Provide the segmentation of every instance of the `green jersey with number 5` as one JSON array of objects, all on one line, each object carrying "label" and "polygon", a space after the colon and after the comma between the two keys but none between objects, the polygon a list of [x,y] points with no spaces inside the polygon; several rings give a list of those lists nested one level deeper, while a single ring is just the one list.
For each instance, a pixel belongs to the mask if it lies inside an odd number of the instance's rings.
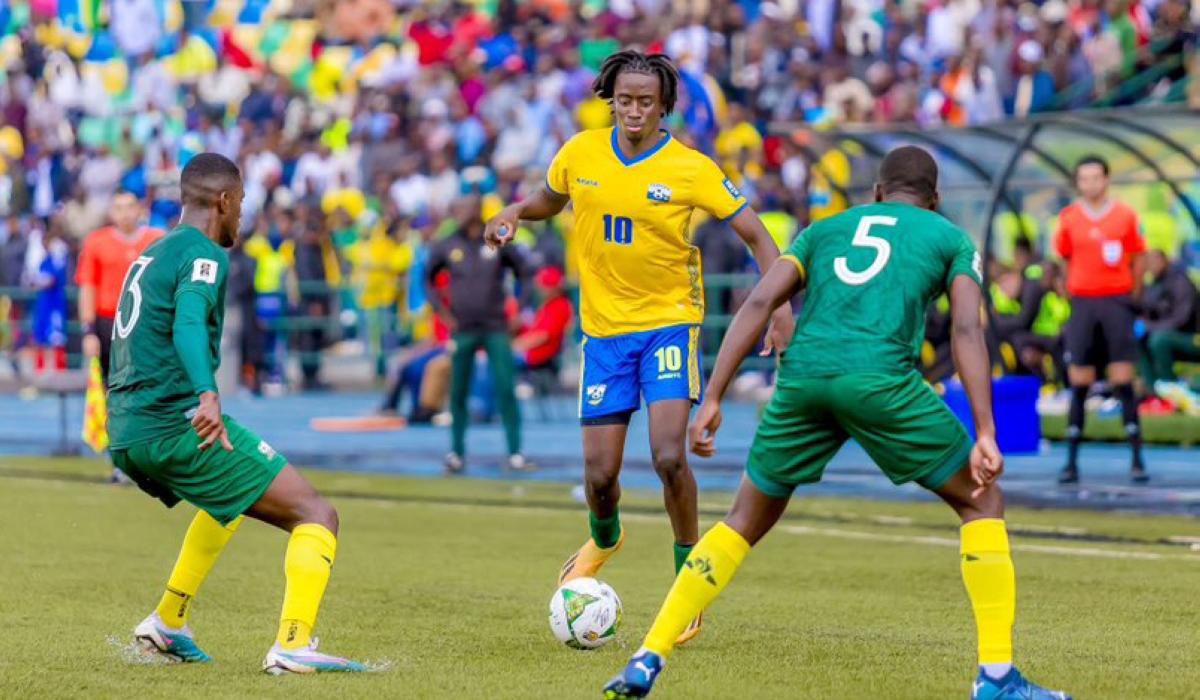
[{"label": "green jersey with number 5", "polygon": [[801,266],[806,279],[807,295],[793,340],[782,360],[779,376],[781,385],[791,377],[824,377],[858,373],[903,374],[915,368],[923,342],[926,311],[930,302],[947,290],[955,277],[963,274],[980,283],[982,262],[968,234],[937,213],[906,204],[887,202],[856,207],[836,216],[814,223],[799,235],[784,255]]},{"label": "green jersey with number 5", "polygon": [[112,449],[123,449],[142,443],[179,434],[190,428],[189,412],[198,406],[198,398],[173,344],[173,328],[177,300],[184,294],[199,294],[206,301],[208,341],[214,372],[218,365],[228,267],[228,254],[199,230],[190,226],[180,226],[147,248],[131,267],[125,278],[114,324],[108,399],[108,430]]}]

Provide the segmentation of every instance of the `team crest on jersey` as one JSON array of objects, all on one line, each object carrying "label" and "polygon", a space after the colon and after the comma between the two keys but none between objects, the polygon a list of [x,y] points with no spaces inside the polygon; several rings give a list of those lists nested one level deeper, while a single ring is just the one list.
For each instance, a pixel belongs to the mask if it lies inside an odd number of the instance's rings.
[{"label": "team crest on jersey", "polygon": [[672,191],[669,187],[659,184],[650,184],[647,196],[650,200],[664,203],[671,201]]},{"label": "team crest on jersey", "polygon": [[197,281],[215,285],[217,279],[218,266],[216,261],[208,259],[195,259],[191,281]]},{"label": "team crest on jersey", "polygon": [[727,177],[723,181],[723,185],[733,198],[738,199],[742,197],[742,194],[738,188]]},{"label": "team crest on jersey", "polygon": [[597,406],[602,402],[606,394],[607,388],[607,384],[600,384],[596,385],[591,385],[586,388],[586,394],[590,405]]},{"label": "team crest on jersey", "polygon": [[269,460],[274,459],[277,453],[270,445],[264,441],[260,441],[257,450]]}]

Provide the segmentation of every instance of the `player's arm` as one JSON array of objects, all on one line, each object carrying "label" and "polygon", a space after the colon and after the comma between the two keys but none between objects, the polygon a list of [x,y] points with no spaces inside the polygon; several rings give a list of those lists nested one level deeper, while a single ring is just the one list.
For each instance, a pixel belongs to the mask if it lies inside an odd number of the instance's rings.
[{"label": "player's arm", "polygon": [[[733,229],[748,247],[758,264],[760,270],[769,271],[779,257],[779,250],[775,242],[752,207],[746,205],[729,222]],[[783,352],[788,346],[795,328],[795,322],[789,296],[774,312],[771,318],[771,326],[762,354],[767,356],[773,350]]]},{"label": "player's arm", "polygon": [[90,357],[97,357],[100,353],[100,343],[95,331],[98,266],[94,248],[90,237],[84,242],[76,275],[76,283],[79,287],[78,316],[82,329],[84,354]]},{"label": "player's arm", "polygon": [[691,450],[699,456],[708,457],[715,454],[714,436],[721,423],[720,403],[741,364],[750,353],[762,335],[774,310],[801,290],[804,280],[800,266],[790,257],[775,262],[754,288],[749,297],[736,314],[722,341],[714,369],[710,378],[704,402],[697,414],[690,431]]},{"label": "player's arm", "polygon": [[485,241],[492,248],[505,245],[511,241],[517,230],[521,220],[539,221],[551,218],[561,212],[569,201],[569,196],[552,190],[548,184],[544,184],[530,196],[519,202],[506,207],[486,224],[485,233]]},{"label": "player's arm", "polygon": [[971,456],[972,477],[979,488],[976,493],[981,492],[995,482],[1002,472],[1003,464],[995,439],[995,427],[992,404],[991,363],[981,318],[982,298],[981,287],[976,280],[966,275],[958,275],[953,280],[950,287],[952,330],[952,352],[961,382],[968,396],[976,429],[976,446]]},{"label": "player's arm", "polygon": [[210,348],[208,320],[219,299],[218,291],[226,282],[226,270],[215,260],[204,258],[188,259],[179,269],[174,301],[175,313],[172,328],[172,340],[175,351],[199,401],[199,406],[191,423],[201,440],[199,449],[206,450],[218,441],[225,450],[233,451],[224,423]]}]

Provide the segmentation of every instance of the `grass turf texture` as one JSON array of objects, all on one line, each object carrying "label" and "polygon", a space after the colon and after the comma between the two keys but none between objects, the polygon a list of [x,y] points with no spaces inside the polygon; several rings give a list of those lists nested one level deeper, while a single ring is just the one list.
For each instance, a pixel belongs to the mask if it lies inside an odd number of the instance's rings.
[{"label": "grass turf texture", "polygon": [[[135,490],[101,486],[99,462],[0,458],[0,484],[8,505],[0,514],[6,557],[0,581],[0,696],[20,698],[599,698],[601,685],[621,668],[647,628],[671,581],[670,530],[653,494],[628,494],[626,548],[603,573],[625,602],[626,621],[617,642],[597,652],[575,652],[556,643],[547,627],[547,605],[559,564],[585,537],[586,518],[561,485],[386,478],[310,472],[317,486],[333,494],[343,522],[339,558],[317,629],[330,652],[391,664],[384,673],[352,677],[268,678],[257,668],[273,637],[282,591],[283,534],[249,522],[236,535],[192,609],[199,643],[217,659],[211,666],[143,666],[120,653],[132,628],[156,603],[193,510],[184,506],[169,512]],[[948,510],[936,504],[799,499],[784,524],[753,553],[694,644],[674,656],[655,696],[666,700],[740,697],[806,699],[878,697],[919,700],[966,697],[974,669],[974,629],[958,570],[955,522]],[[1194,603],[1200,555],[1159,542],[1200,531],[1196,520],[1086,513],[1013,511],[1015,557],[1018,570],[1018,663],[1032,677],[1088,700],[1194,698],[1200,679]],[[728,494],[704,494],[705,528],[726,505]]]}]

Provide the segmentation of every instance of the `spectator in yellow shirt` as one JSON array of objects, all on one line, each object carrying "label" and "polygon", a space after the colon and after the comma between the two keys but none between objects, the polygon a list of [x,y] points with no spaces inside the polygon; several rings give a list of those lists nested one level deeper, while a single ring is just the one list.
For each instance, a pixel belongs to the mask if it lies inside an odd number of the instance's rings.
[{"label": "spectator in yellow shirt", "polygon": [[368,231],[367,235],[350,249],[355,287],[361,291],[359,306],[363,311],[367,325],[368,352],[376,359],[376,375],[382,378],[386,373],[386,356],[394,344],[398,323],[398,308],[406,285],[405,276],[412,264],[412,249],[404,243],[408,225],[397,221],[389,225],[374,212],[368,210],[359,219]]},{"label": "spectator in yellow shirt", "polygon": [[292,239],[295,220],[291,211],[280,208],[271,208],[260,217],[254,235],[245,243],[245,253],[256,261],[254,285],[257,294],[256,313],[259,326],[265,335],[264,370],[267,374],[267,382],[281,386],[286,380],[287,340],[286,318],[289,310],[289,299],[294,288],[295,243]]},{"label": "spectator in yellow shirt", "polygon": [[743,176],[753,179],[761,177],[763,173],[763,137],[749,119],[750,115],[742,104],[733,102],[728,105],[727,114],[724,125],[715,142],[715,148],[719,164],[727,177],[739,185]]}]

